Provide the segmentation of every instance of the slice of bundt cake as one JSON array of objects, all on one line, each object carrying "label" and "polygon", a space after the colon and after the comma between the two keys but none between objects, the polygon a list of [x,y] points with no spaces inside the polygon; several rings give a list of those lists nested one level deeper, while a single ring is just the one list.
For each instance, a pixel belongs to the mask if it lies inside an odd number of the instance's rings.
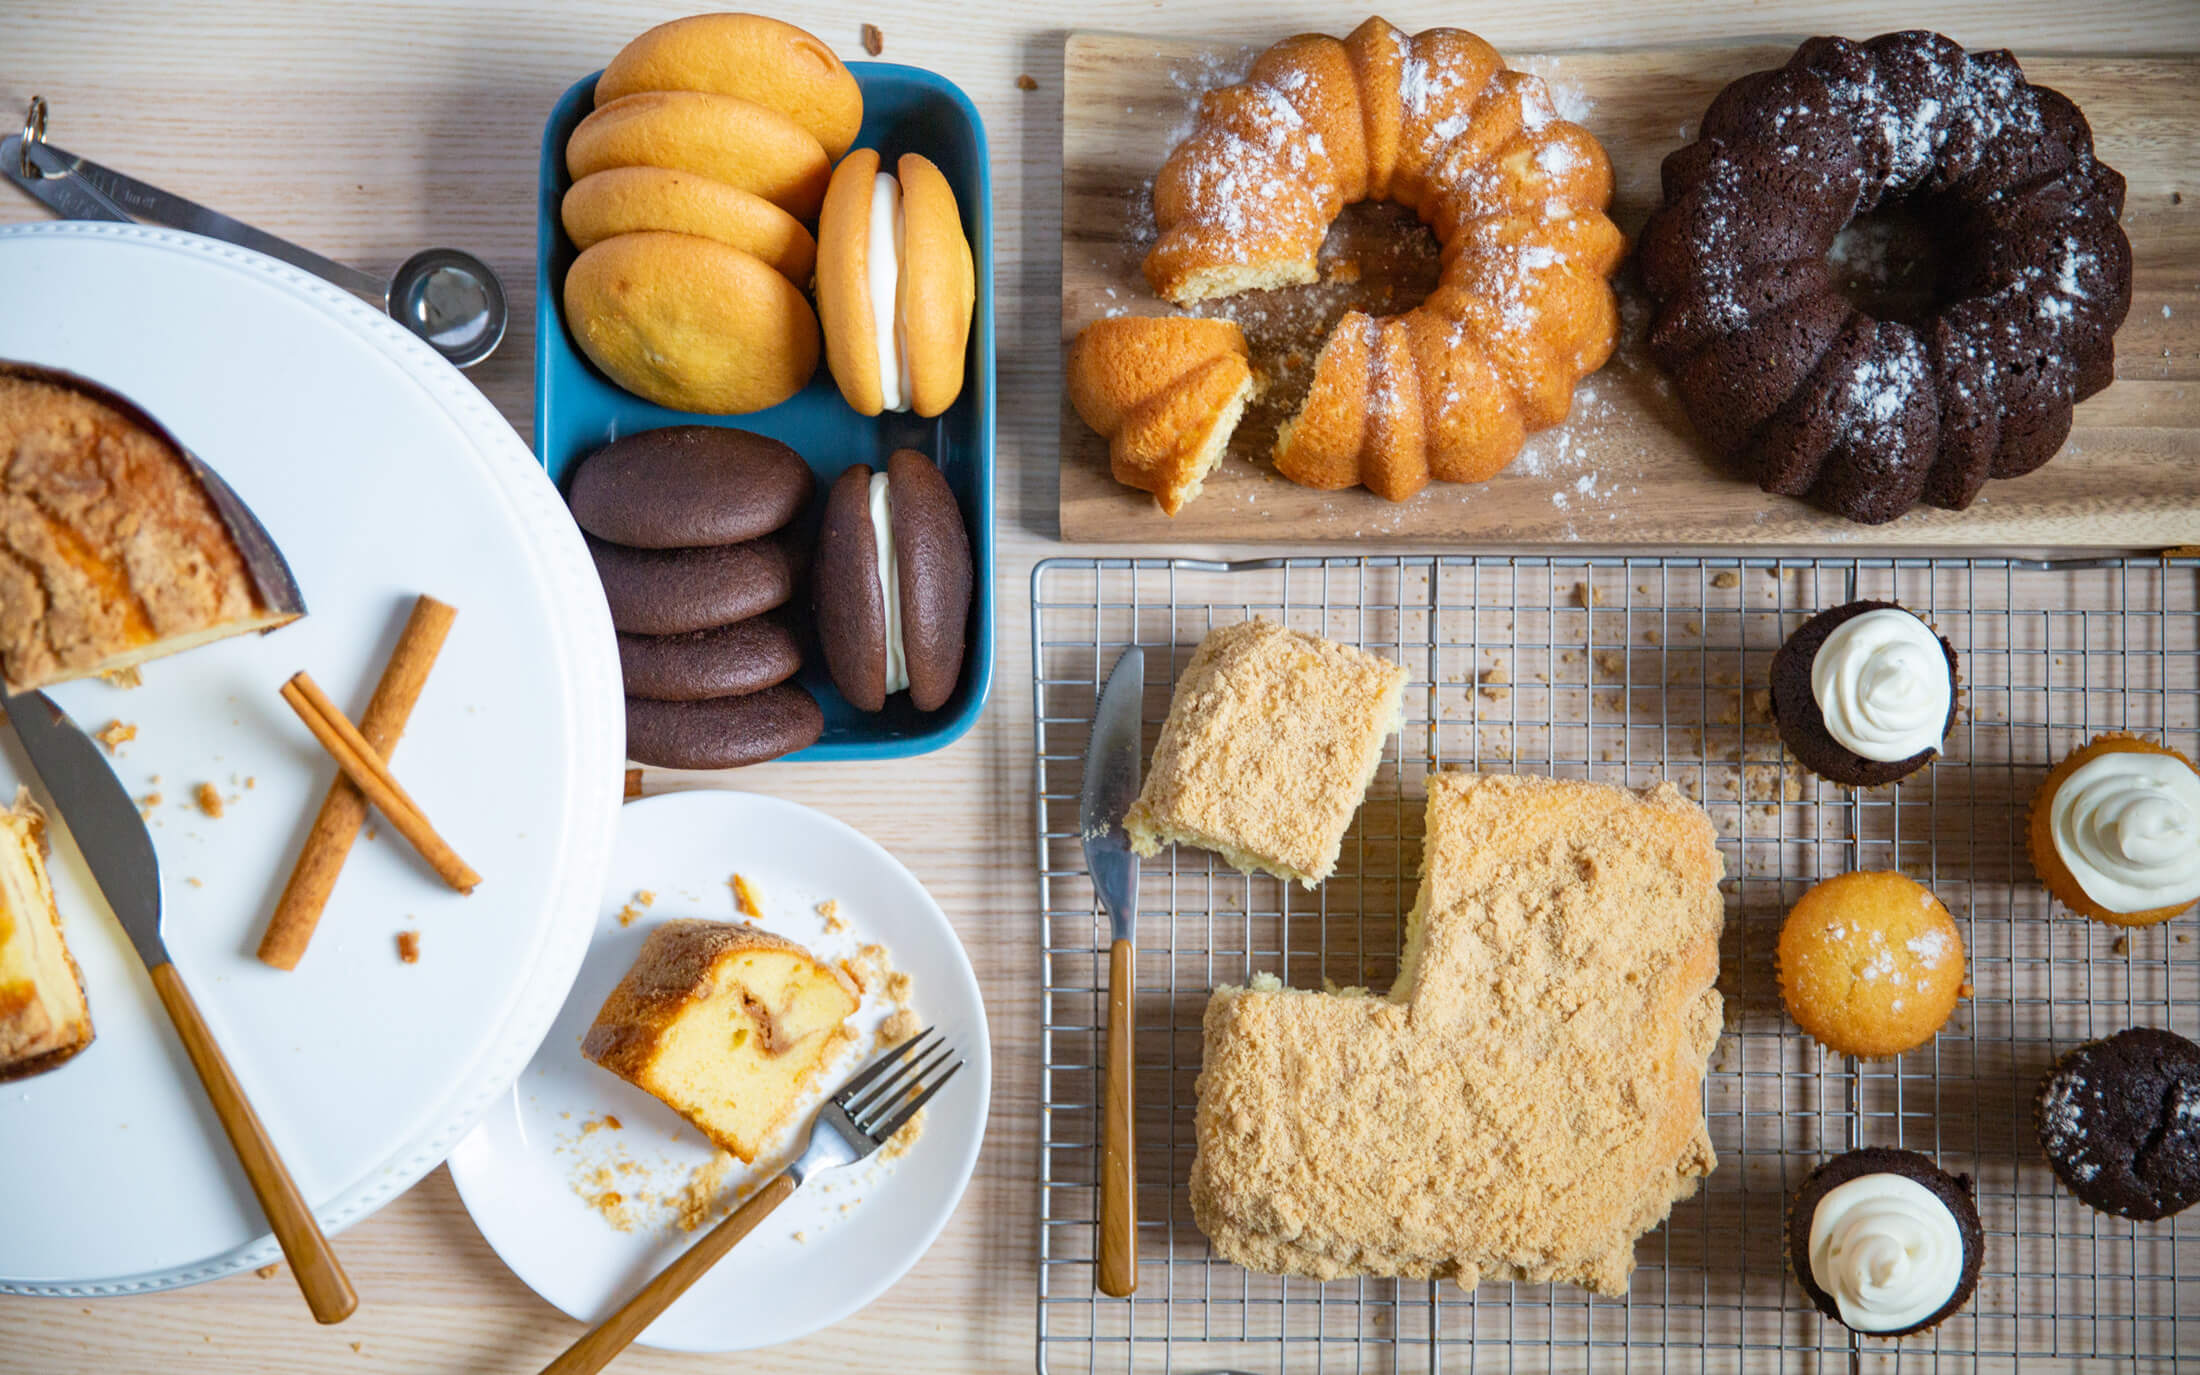
[{"label": "slice of bundt cake", "polygon": [[1118,483],[1153,494],[1160,509],[1171,517],[1199,494],[1203,482],[1221,460],[1228,441],[1256,389],[1244,336],[1235,323],[1216,319],[1120,316],[1093,321],[1073,341],[1067,366],[1067,391],[1072,405],[1087,424],[1110,441],[1111,471]]},{"label": "slice of bundt cake", "polygon": [[[1659,306],[1649,341],[1704,440],[1772,492],[1795,495],[1859,523],[1891,521],[1920,501],[1953,510],[1968,507],[1988,479],[2019,476],[2047,462],[2069,434],[2073,407],[2113,379],[2113,336],[2130,306],[2131,250],[2120,222],[2124,179],[2095,158],[2086,118],[2059,92],[2029,84],[2007,51],[1968,53],[1944,35],[1912,30],[1867,40],[1811,39],[1782,68],[1737,79],[1714,99],[1695,141],[1667,157],[1663,169],[1663,205],[1645,227],[1637,250],[1644,283]],[[1941,261],[1923,310],[1876,316],[1851,302],[1831,265],[1848,247],[1842,231],[1880,211],[1917,220]]]}]

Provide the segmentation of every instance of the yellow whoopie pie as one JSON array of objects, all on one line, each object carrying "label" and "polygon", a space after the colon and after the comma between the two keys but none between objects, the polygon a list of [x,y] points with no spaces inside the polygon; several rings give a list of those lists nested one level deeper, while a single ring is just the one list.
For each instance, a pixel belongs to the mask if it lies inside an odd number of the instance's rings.
[{"label": "yellow whoopie pie", "polygon": [[[819,218],[817,296],[830,369],[846,401],[863,415],[904,409],[929,418],[944,411],[961,391],[974,299],[974,266],[953,191],[935,165],[918,154],[903,154],[895,175],[882,176],[877,151],[858,148],[836,167]],[[872,258],[875,249],[899,253],[897,266],[874,273]],[[876,299],[873,278],[895,282],[892,302]],[[893,377],[885,369],[898,361]]]},{"label": "yellow whoopie pie", "polygon": [[608,64],[598,82],[594,100],[600,106],[637,92],[683,90],[739,97],[782,112],[811,133],[831,158],[838,159],[853,143],[862,119],[862,96],[854,77],[825,43],[798,27],[757,14],[720,13],[692,16],[656,26],[631,41]]},{"label": "yellow whoopie pie", "polygon": [[709,237],[762,259],[799,287],[807,284],[815,265],[815,240],[797,219],[758,195],[697,174],[654,167],[607,168],[574,182],[562,200],[561,217],[566,233],[578,250],[623,233],[657,230]]},{"label": "yellow whoopie pie", "polygon": [[567,324],[585,355],[616,383],[646,399],[671,408],[709,414],[739,414],[764,409],[793,396],[813,375],[820,351],[817,320],[805,296],[764,260],[715,240],[694,235],[651,231],[616,235],[583,251],[569,269],[563,290]]},{"label": "yellow whoopie pie", "polygon": [[607,168],[649,166],[690,172],[757,194],[802,220],[815,218],[832,167],[816,137],[780,111],[738,97],[689,91],[635,93],[599,106],[574,129],[566,149],[568,171],[576,182]]}]

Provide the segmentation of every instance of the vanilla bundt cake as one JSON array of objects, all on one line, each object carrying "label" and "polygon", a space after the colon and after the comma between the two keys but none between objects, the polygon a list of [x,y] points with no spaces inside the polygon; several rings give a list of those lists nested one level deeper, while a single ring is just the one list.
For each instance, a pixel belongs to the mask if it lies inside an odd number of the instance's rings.
[{"label": "vanilla bundt cake", "polygon": [[[2057,91],[2029,85],[2007,51],[1968,53],[1943,35],[1913,30],[1870,39],[1812,38],[1781,68],[1740,78],[1715,97],[1696,140],[1663,163],[1663,205],[1642,231],[1637,259],[1658,308],[1649,347],[1672,377],[1693,424],[1715,449],[1744,465],[1766,491],[1798,496],[1859,523],[1891,521],[1917,502],[1963,510],[1990,477],[2016,477],[2046,463],[2069,434],[2073,406],[2113,379],[2113,336],[2130,306],[2131,251],[2120,224],[2124,178],[2096,160],[2085,116]],[[1841,233],[1862,216],[1894,209],[1917,218],[1940,252],[1928,306],[1912,318],[1878,318],[1850,304],[1828,263]]]},{"label": "vanilla bundt cake", "polygon": [[1111,472],[1118,483],[1153,494],[1160,510],[1172,517],[1199,493],[1203,481],[1218,463],[1255,387],[1245,338],[1236,323],[1217,319],[1121,316],[1096,320],[1081,331],[1071,348],[1067,366],[1067,395],[1083,421],[1110,441]]},{"label": "vanilla bundt cake", "polygon": [[1158,294],[1176,304],[1318,280],[1317,256],[1332,221],[1347,203],[1390,199],[1416,211],[1442,245],[1439,287],[1416,309],[1381,319],[1350,311],[1322,347],[1301,412],[1279,432],[1274,459],[1284,477],[1320,489],[1365,485],[1390,500],[1405,500],[1431,479],[1473,482],[1491,477],[1517,453],[1525,435],[1564,418],[1575,382],[1604,363],[1614,344],[1617,308],[1606,280],[1624,252],[1624,238],[1604,214],[1613,185],[1607,156],[1585,129],[1560,118],[1541,79],[1506,69],[1491,45],[1462,29],[1438,28],[1410,36],[1373,17],[1343,40],[1317,34],[1290,37],[1258,56],[1244,82],[1205,94],[1192,132],[1163,165],[1153,189],[1158,239],[1143,264]]}]

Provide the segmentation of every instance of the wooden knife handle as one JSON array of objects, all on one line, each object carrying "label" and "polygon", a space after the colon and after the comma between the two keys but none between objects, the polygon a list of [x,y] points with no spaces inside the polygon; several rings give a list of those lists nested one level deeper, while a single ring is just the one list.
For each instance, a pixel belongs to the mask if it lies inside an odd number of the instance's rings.
[{"label": "wooden knife handle", "polygon": [[323,1232],[297,1188],[173,964],[163,963],[149,970],[155,988],[174,1025],[315,1318],[323,1324],[342,1322],[357,1309],[357,1296]]},{"label": "wooden knife handle", "polygon": [[783,1171],[759,1190],[750,1199],[665,1268],[614,1313],[573,1343],[567,1350],[542,1369],[542,1375],[589,1375],[602,1369],[639,1336],[641,1332],[796,1189],[797,1182]]},{"label": "wooden knife handle", "polygon": [[1137,1226],[1134,1120],[1134,1062],[1135,1030],[1133,1008],[1135,949],[1130,939],[1118,939],[1111,947],[1100,1192],[1100,1220],[1098,1286],[1103,1293],[1117,1298],[1131,1295],[1137,1287]]}]

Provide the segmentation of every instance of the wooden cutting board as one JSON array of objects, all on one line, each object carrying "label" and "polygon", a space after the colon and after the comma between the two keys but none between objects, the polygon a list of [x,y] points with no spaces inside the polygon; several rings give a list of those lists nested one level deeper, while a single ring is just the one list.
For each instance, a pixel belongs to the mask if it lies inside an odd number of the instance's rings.
[{"label": "wooden cutting board", "polygon": [[[2069,444],[2047,467],[2020,479],[1993,482],[1965,513],[1919,508],[1887,526],[1859,526],[1759,490],[1704,449],[1643,344],[1651,310],[1628,266],[1621,271],[1622,341],[1611,362],[1582,386],[1566,424],[1532,438],[1519,459],[1488,484],[1435,484],[1397,505],[1359,489],[1321,494],[1278,478],[1267,458],[1277,421],[1297,408],[1321,335],[1349,307],[1388,314],[1411,307],[1434,281],[1433,240],[1396,206],[1348,207],[1323,254],[1349,267],[1321,284],[1200,307],[1239,318],[1275,382],[1233,438],[1229,458],[1174,520],[1108,477],[1106,447],[1063,400],[1060,522],[1066,541],[1175,544],[1350,540],[1520,547],[1584,542],[1606,545],[1914,546],[1923,549],[2152,549],[2200,542],[2200,98],[2200,58],[2035,57],[2023,61],[2029,78],[2067,93],[2089,116],[2100,156],[2128,179],[2125,218],[2136,262],[2132,312],[2117,338],[2117,382],[2079,408]],[[1139,267],[1152,238],[1151,177],[1187,128],[1200,92],[1239,78],[1255,49],[1082,32],[1067,39],[1064,64],[1062,340],[1102,315],[1171,312],[1146,286]],[[1735,77],[1783,63],[1792,44],[1507,56],[1510,65],[1546,76],[1562,109],[1601,139],[1616,170],[1614,218],[1632,237],[1656,203],[1660,160],[1688,139],[1714,94]]]}]

